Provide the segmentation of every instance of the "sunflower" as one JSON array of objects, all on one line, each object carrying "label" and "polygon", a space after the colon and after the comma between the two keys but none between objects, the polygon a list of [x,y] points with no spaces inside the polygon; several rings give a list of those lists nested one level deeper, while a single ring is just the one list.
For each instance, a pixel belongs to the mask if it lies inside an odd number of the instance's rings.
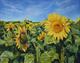
[{"label": "sunflower", "polygon": [[26,30],[25,26],[19,26],[18,29],[18,34],[16,36],[16,41],[15,39],[16,45],[20,50],[21,50],[25,52],[29,46],[28,47],[27,41],[25,37],[26,37]]},{"label": "sunflower", "polygon": [[18,29],[20,34],[25,34],[26,33],[26,29],[25,26],[19,26]]},{"label": "sunflower", "polygon": [[28,23],[30,24],[26,24],[26,28],[30,30],[34,27],[34,24],[32,23]]},{"label": "sunflower", "polygon": [[28,49],[29,45],[26,43],[27,44],[23,44],[22,49],[24,52]]},{"label": "sunflower", "polygon": [[36,38],[39,40],[44,40],[46,34],[47,33],[43,32]]},{"label": "sunflower", "polygon": [[16,45],[19,49],[25,52],[26,52],[26,51],[29,46],[25,37],[26,37],[26,30],[25,26],[19,26],[18,28],[18,32],[15,39]]},{"label": "sunflower", "polygon": [[55,39],[60,40],[64,40],[62,39],[67,37],[69,32],[70,32],[70,23],[69,23],[67,18],[63,16],[61,16],[58,14],[50,14],[48,17],[48,21],[46,22],[45,27],[47,28],[48,32],[48,34],[53,36]]},{"label": "sunflower", "polygon": [[21,35],[16,35],[16,41],[15,39],[16,44],[16,48],[17,47],[23,51],[25,52],[29,46],[27,43],[27,40],[24,44],[20,43],[25,41],[23,40],[22,42]]},{"label": "sunflower", "polygon": [[16,41],[15,39],[16,45],[19,49],[20,39],[20,35],[16,35]]},{"label": "sunflower", "polygon": [[5,26],[5,27],[7,30],[8,31],[13,30],[11,29],[15,28],[15,25],[12,23],[10,23]]}]

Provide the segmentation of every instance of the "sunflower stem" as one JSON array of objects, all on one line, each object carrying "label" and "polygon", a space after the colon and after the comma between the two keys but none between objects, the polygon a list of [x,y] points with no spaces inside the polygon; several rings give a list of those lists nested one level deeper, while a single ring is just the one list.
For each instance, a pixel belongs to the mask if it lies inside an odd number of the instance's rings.
[{"label": "sunflower stem", "polygon": [[38,46],[36,49],[36,63],[40,63],[40,50]]},{"label": "sunflower stem", "polygon": [[62,47],[61,52],[61,63],[64,63],[64,47]]},{"label": "sunflower stem", "polygon": [[64,53],[63,41],[60,41],[60,46],[59,44],[60,50],[60,58],[59,62],[62,63],[64,63],[64,58],[65,60]]},{"label": "sunflower stem", "polygon": [[40,48],[33,43],[35,50],[36,53],[35,57],[36,63],[40,63]]}]

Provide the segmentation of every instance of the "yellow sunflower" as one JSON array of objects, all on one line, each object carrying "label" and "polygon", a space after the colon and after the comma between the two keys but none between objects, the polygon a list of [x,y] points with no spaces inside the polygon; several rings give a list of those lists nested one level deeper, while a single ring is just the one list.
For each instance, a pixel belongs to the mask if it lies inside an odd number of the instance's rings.
[{"label": "yellow sunflower", "polygon": [[63,16],[61,16],[58,14],[51,14],[48,16],[48,20],[45,25],[45,26],[47,29],[48,30],[48,34],[54,36],[55,39],[60,40],[64,40],[62,39],[67,37],[69,32],[70,32],[70,23],[69,23],[67,18]]},{"label": "yellow sunflower", "polygon": [[39,40],[43,40],[45,37],[46,33],[44,32],[43,32],[36,38]]},{"label": "yellow sunflower", "polygon": [[15,25],[12,23],[10,23],[8,24],[4,27],[8,29],[6,30],[9,31],[13,29],[14,27],[15,29]]},{"label": "yellow sunflower", "polygon": [[22,49],[25,53],[27,49],[27,48],[30,46],[26,43],[27,44],[23,44]]},{"label": "yellow sunflower", "polygon": [[33,23],[28,23],[30,24],[26,24],[26,28],[30,30],[33,29],[31,28],[35,26],[34,25]]},{"label": "yellow sunflower", "polygon": [[16,35],[16,41],[15,39],[16,45],[19,49],[20,39],[20,35]]},{"label": "yellow sunflower", "polygon": [[27,42],[24,44],[21,43],[22,40],[20,35],[16,35],[16,41],[15,39],[16,44],[16,48],[17,47],[23,51],[26,52],[26,51],[29,46],[27,43]]},{"label": "yellow sunflower", "polygon": [[26,33],[26,29],[25,26],[20,26],[18,27],[19,31],[20,34],[25,34]]}]

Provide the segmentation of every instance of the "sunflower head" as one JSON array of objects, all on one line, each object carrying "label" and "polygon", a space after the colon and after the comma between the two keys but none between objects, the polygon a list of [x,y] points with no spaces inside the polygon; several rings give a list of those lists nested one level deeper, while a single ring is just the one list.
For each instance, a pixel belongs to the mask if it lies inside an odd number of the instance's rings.
[{"label": "sunflower head", "polygon": [[19,26],[19,30],[20,34],[25,34],[26,32],[26,30],[25,26]]},{"label": "sunflower head", "polygon": [[46,21],[45,27],[47,28],[48,32],[48,34],[54,36],[55,39],[59,40],[63,40],[64,37],[65,39],[70,31],[70,23],[69,23],[67,18],[63,16],[61,16],[58,14],[50,14],[48,17],[48,21]]},{"label": "sunflower head", "polygon": [[[26,51],[29,46],[27,43],[27,41],[24,40],[21,38],[21,35],[16,35],[16,39],[15,42],[16,42],[16,47],[18,47],[20,50],[24,51],[25,53]],[[26,42],[24,43],[24,41]],[[23,43],[22,43],[23,42]]]},{"label": "sunflower head", "polygon": [[46,34],[47,33],[43,32],[36,38],[39,40],[44,40]]},{"label": "sunflower head", "polygon": [[10,23],[5,26],[5,27],[7,30],[8,31],[13,30],[11,29],[15,28],[15,25],[12,23]]},{"label": "sunflower head", "polygon": [[26,24],[26,28],[30,30],[34,27],[34,24],[32,23],[28,23],[30,24]]},{"label": "sunflower head", "polygon": [[15,41],[16,43],[16,45],[19,49],[20,39],[20,35],[16,35]]},{"label": "sunflower head", "polygon": [[28,49],[29,45],[26,43],[27,44],[23,44],[22,49],[25,53],[27,49]]}]

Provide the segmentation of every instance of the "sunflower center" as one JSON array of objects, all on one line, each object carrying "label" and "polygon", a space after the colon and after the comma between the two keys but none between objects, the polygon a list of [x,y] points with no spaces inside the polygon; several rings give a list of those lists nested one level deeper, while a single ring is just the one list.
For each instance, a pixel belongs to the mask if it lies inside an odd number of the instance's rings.
[{"label": "sunflower center", "polygon": [[54,30],[54,32],[58,33],[62,31],[63,29],[63,25],[59,23],[55,23],[57,24],[54,24],[53,28]]}]

